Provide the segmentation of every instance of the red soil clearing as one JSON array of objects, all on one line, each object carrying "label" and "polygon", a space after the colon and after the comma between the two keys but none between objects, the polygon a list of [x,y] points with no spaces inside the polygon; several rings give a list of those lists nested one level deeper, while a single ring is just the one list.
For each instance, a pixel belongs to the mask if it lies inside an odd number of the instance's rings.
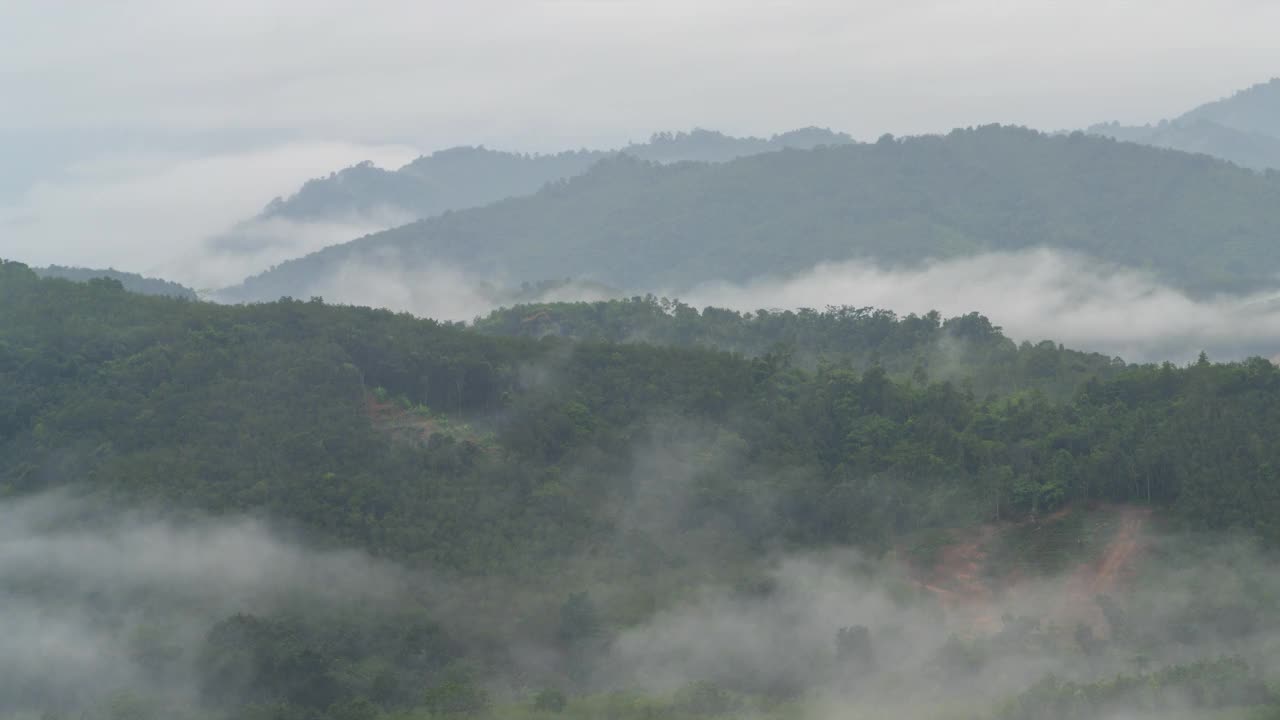
[{"label": "red soil clearing", "polygon": [[[974,632],[992,632],[1000,629],[997,595],[1017,590],[1025,581],[1016,570],[995,580],[987,569],[987,548],[998,532],[998,525],[985,525],[963,533],[957,541],[943,548],[936,563],[917,581],[918,586],[934,594],[950,616]],[[1098,557],[1079,565],[1059,583],[1059,603],[1052,603],[1051,618],[1058,625],[1087,624],[1100,634],[1110,629],[1095,598],[1118,590],[1131,574],[1144,549],[1143,532],[1151,513],[1148,508],[1110,507],[1092,511],[1112,513],[1116,519],[1116,529]],[[1048,523],[1063,519],[1071,510],[1063,510],[1038,521]]]},{"label": "red soil clearing", "polygon": [[376,426],[393,433],[406,434],[413,438],[424,441],[437,431],[436,424],[432,420],[408,412],[396,403],[391,401],[381,402],[371,394],[366,394],[365,403],[366,413]]},{"label": "red soil clearing", "polygon": [[993,593],[983,577],[987,556],[985,548],[995,535],[995,526],[985,525],[973,531],[963,541],[949,545],[942,549],[938,560],[920,586],[936,595],[947,612],[963,618],[976,629],[991,630],[996,628],[996,615],[993,609]]},{"label": "red soil clearing", "polygon": [[1118,527],[1102,553],[1094,562],[1079,565],[1067,580],[1060,613],[1066,618],[1089,625],[1097,632],[1110,629],[1096,600],[1098,596],[1114,593],[1131,574],[1145,546],[1143,532],[1151,513],[1149,508],[1122,507],[1116,509],[1118,516]]}]

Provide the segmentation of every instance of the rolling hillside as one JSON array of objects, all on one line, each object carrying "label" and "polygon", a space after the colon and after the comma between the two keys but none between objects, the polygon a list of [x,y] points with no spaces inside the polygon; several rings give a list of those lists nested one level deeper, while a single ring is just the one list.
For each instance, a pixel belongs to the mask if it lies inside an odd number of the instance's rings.
[{"label": "rolling hillside", "polygon": [[[1136,655],[1156,659],[1138,700],[1231,682],[1249,692],[1196,696],[1211,709],[1271,702],[1255,672],[1275,656],[1254,640],[1276,632],[1274,562],[1245,543],[1280,544],[1277,485],[1280,372],[1268,362],[1127,368],[1089,379],[1072,398],[1055,404],[1034,390],[981,400],[955,384],[831,362],[806,370],[776,352],[750,357],[706,348],[497,336],[391,312],[296,301],[236,307],[127,293],[118,281],[41,279],[20,263],[0,263],[0,484],[6,499],[6,563],[0,589],[11,611],[71,618],[103,647],[102,662],[0,679],[11,705],[104,709],[97,717],[260,718],[490,717],[598,716],[708,718],[759,706],[778,719],[809,716],[788,702],[820,702],[824,690],[853,691],[849,702],[893,706],[909,678],[912,702],[991,709],[1000,697],[1057,697],[1059,687],[1033,684],[1058,672],[1116,695]],[[273,522],[313,551],[286,548],[247,517]],[[878,346],[873,331],[830,340],[856,355]],[[104,561],[139,549],[146,573],[120,573]],[[909,342],[921,321],[863,318],[886,326]],[[123,696],[105,668],[133,674]],[[812,329],[842,336],[849,328],[834,318]],[[670,690],[647,680],[657,670],[675,677]],[[1045,368],[1030,362],[1007,370],[1039,377]],[[1149,517],[1161,519],[1163,538],[1143,532]],[[1070,602],[1063,609],[1042,602],[1045,589]],[[1215,533],[1231,531],[1243,540],[1224,547]],[[174,542],[199,549],[169,557]],[[911,569],[891,556],[905,548]]]},{"label": "rolling hillside", "polygon": [[224,292],[223,298],[241,301],[269,300],[284,296],[305,297],[353,263],[368,271],[429,274],[442,268],[514,284],[573,276],[628,290],[682,290],[713,280],[740,281],[807,270],[819,262],[860,259],[901,267],[927,260],[1044,246],[1146,271],[1191,293],[1240,292],[1271,286],[1280,266],[1280,183],[1217,160],[1079,134],[1052,136],[1014,127],[989,126],[936,136],[756,155],[720,164],[652,164],[624,156],[603,161],[583,175],[546,187],[535,195],[416,222],[289,261]]},{"label": "rolling hillside", "polygon": [[766,138],[734,137],[700,128],[687,133],[657,133],[644,143],[632,143],[619,150],[576,150],[550,154],[524,154],[477,147],[455,147],[419,157],[397,170],[387,170],[366,162],[308,181],[292,196],[272,200],[258,216],[211,240],[211,247],[228,253],[256,250],[264,240],[252,231],[255,223],[282,220],[297,222],[349,222],[360,219],[409,221],[433,216],[448,211],[481,206],[511,197],[531,194],[547,183],[578,175],[600,160],[623,154],[658,163],[686,161],[724,162],[738,157],[789,148],[802,149],[853,142],[849,136],[818,128],[804,128]]}]

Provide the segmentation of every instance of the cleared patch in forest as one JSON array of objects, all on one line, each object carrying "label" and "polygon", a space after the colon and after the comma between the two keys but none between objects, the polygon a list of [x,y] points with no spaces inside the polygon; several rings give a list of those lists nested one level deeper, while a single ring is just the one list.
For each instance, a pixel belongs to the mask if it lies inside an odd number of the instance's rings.
[{"label": "cleared patch in forest", "polygon": [[1011,523],[991,523],[971,528],[929,531],[899,551],[911,566],[917,587],[935,596],[949,615],[974,633],[998,630],[1001,601],[1034,586],[1046,597],[1041,601],[1051,620],[1062,625],[1082,624],[1104,634],[1110,630],[1098,599],[1122,588],[1141,561],[1146,542],[1143,538],[1152,513],[1149,508],[1098,505],[1091,507],[1069,507],[1048,516]]},{"label": "cleared patch in forest", "polygon": [[365,412],[376,428],[399,440],[428,446],[439,435],[460,442],[469,442],[487,450],[495,449],[497,443],[493,434],[480,431],[469,423],[456,421],[423,405],[414,405],[404,398],[393,398],[381,387],[365,394]]}]

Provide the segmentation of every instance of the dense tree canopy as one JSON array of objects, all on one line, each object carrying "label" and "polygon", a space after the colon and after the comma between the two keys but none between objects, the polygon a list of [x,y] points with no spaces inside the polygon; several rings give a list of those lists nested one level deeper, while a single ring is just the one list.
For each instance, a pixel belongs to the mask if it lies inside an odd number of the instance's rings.
[{"label": "dense tree canopy", "polygon": [[1050,341],[1016,344],[978,313],[943,320],[937,312],[899,317],[890,311],[871,308],[834,307],[821,311],[807,309],[745,313],[709,307],[700,311],[681,302],[647,296],[593,303],[539,303],[500,309],[475,322],[475,328],[485,334],[533,337],[553,336],[600,342],[630,342],[719,349],[754,357],[773,356],[813,371],[822,363],[846,364],[863,371],[877,364],[898,380],[950,380],[982,396],[1038,389],[1055,398],[1070,398],[1086,379],[1115,375],[1126,366],[1121,359],[1066,349]]},{"label": "dense tree canopy", "polygon": [[[1280,391],[1280,375],[1265,359],[1222,365],[1120,367],[1109,360],[1050,347],[1013,349],[983,318],[896,318],[872,312],[719,317],[686,309],[632,326],[670,338],[697,332],[686,347],[610,342],[619,331],[598,313],[653,314],[650,300],[560,309],[590,319],[583,340],[507,338],[390,312],[295,301],[233,307],[130,295],[108,279],[81,285],[39,278],[21,265],[8,264],[1,292],[0,376],[7,388],[0,413],[4,484],[14,493],[74,481],[227,509],[267,507],[322,531],[387,553],[424,557],[466,569],[525,554],[559,553],[610,525],[610,507],[623,501],[636,445],[677,418],[720,438],[708,449],[723,467],[696,477],[711,509],[753,517],[752,532],[806,542],[867,542],[915,527],[989,514],[997,504],[1013,512],[1048,509],[1073,499],[1100,498],[1160,503],[1181,508],[1189,522],[1208,527],[1246,527],[1280,541],[1271,473],[1280,463],[1266,437],[1280,420],[1272,395]],[[965,387],[965,362],[941,383],[906,362],[913,348],[954,336],[977,338],[980,350],[1009,361],[1005,374],[1032,391],[979,397]],[[365,410],[374,388],[494,433],[496,448],[442,435],[418,447],[391,441]],[[1034,380],[1056,377],[1081,389],[1066,403],[1051,402]],[[534,542],[494,546],[492,527],[507,527]],[[829,356],[803,366],[774,340]],[[745,490],[755,483],[772,484],[768,512],[752,507],[763,495]],[[494,331],[512,316],[496,315],[481,326]],[[795,483],[776,486],[781,470]]]},{"label": "dense tree canopy", "polygon": [[[1057,400],[1038,390],[1033,350],[1011,348],[983,318],[896,318],[867,311],[725,317],[681,308],[656,318],[654,300],[533,310],[559,313],[563,337],[508,337],[388,312],[294,300],[235,307],[127,293],[118,281],[41,279],[21,264],[0,266],[0,491],[11,497],[63,486],[103,503],[152,503],[177,511],[262,514],[294,526],[321,546],[351,547],[483,588],[457,602],[496,606],[478,628],[440,624],[447,605],[433,598],[394,612],[231,614],[209,628],[192,660],[211,705],[239,717],[375,717],[381,710],[417,706],[444,715],[484,713],[494,700],[486,683],[535,640],[548,649],[546,676],[569,687],[589,686],[593,658],[616,631],[661,607],[685,573],[718,578],[771,551],[857,546],[873,557],[914,533],[998,519],[1022,519],[1097,500],[1161,507],[1172,528],[1238,529],[1266,544],[1280,543],[1280,448],[1280,371],[1269,362],[1122,367],[1051,346],[1044,363],[1083,363],[1062,375]],[[966,388],[962,362],[954,380],[902,370],[911,351],[955,334],[975,336],[975,351],[1012,359],[1006,369],[1026,382],[980,396]],[[676,694],[670,711],[703,717],[743,706],[732,690],[696,683]],[[957,641],[932,666],[942,681],[973,663],[977,651]],[[870,657],[869,638],[833,632],[831,651]],[[645,328],[669,344],[614,342],[627,324]],[[778,337],[817,354],[812,363],[768,348]],[[537,712],[564,706],[550,687]],[[419,430],[414,434],[389,432],[389,417]],[[486,329],[497,332],[515,317],[498,314]],[[1059,685],[1033,691],[1058,698]]]}]

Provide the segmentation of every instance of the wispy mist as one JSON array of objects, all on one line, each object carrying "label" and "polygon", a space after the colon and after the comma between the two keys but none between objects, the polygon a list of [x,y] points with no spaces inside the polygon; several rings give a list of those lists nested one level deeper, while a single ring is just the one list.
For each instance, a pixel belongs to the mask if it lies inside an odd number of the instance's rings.
[{"label": "wispy mist", "polygon": [[363,160],[394,166],[413,158],[414,151],[400,146],[294,142],[261,148],[201,154],[181,151],[102,153],[84,159],[57,178],[41,180],[0,208],[0,231],[4,256],[34,265],[55,264],[90,267],[108,267],[163,277],[197,288],[212,288],[234,283],[277,262],[387,226],[378,218],[357,218],[349,224],[286,227],[276,224],[243,229],[266,241],[233,253],[209,243],[209,238],[227,233],[235,224],[257,214],[272,197],[292,193],[308,179]]},{"label": "wispy mist", "polygon": [[[705,586],[692,599],[662,611],[618,636],[601,668],[611,682],[667,693],[697,681],[739,691],[801,693],[819,717],[940,717],[946,707],[969,706],[984,714],[1048,676],[1088,683],[1153,668],[1227,656],[1243,658],[1258,672],[1270,672],[1280,639],[1280,628],[1265,613],[1266,597],[1280,586],[1276,566],[1250,546],[1222,538],[1176,539],[1144,535],[1142,556],[1133,558],[1120,581],[1097,584],[1106,559],[1086,556],[1057,574],[1021,576],[1014,570],[979,579],[991,592],[956,603],[924,585],[922,572],[891,561],[873,561],[850,550],[777,556],[757,590],[725,586]],[[862,640],[841,646],[842,628]]]},{"label": "wispy mist", "polygon": [[0,599],[5,607],[0,619],[0,711],[50,709],[51,703],[72,707],[123,691],[137,691],[193,703],[198,683],[191,665],[209,627],[227,615],[244,612],[271,612],[302,600],[310,607],[389,602],[402,586],[404,575],[355,551],[315,552],[270,530],[262,521],[245,518],[221,520],[164,517],[136,510],[104,514],[101,509],[63,494],[49,494],[0,504]]},{"label": "wispy mist", "polygon": [[[333,272],[312,279],[302,295],[306,297],[319,296],[331,303],[379,307],[444,321],[470,321],[499,307],[521,302],[589,301],[604,300],[614,294],[599,285],[570,280],[539,291],[524,291],[504,275],[482,276],[443,263],[426,270],[400,270],[397,250],[376,250],[368,254],[344,262]],[[223,299],[221,295],[215,294],[213,299]]]},{"label": "wispy mist", "polygon": [[[939,709],[965,703],[985,711],[1050,675],[1088,683],[1139,670],[1226,656],[1240,657],[1259,673],[1275,671],[1280,629],[1267,607],[1280,588],[1280,572],[1265,551],[1239,538],[1165,536],[1142,510],[1101,508],[1089,515],[1106,526],[1066,542],[1070,560],[1054,571],[1019,566],[1020,545],[1000,545],[1019,533],[1046,532],[1061,516],[955,531],[933,557],[913,557],[908,540],[880,558],[848,548],[800,551],[775,548],[753,557],[742,549],[718,550],[710,535],[690,535],[679,528],[707,465],[724,470],[742,447],[675,423],[671,428],[722,449],[702,459],[655,437],[636,445],[635,496],[628,499],[618,527],[624,537],[667,535],[671,568],[652,577],[668,586],[653,612],[628,619],[585,648],[590,671],[577,679],[581,692],[639,690],[679,699],[693,682],[748,697],[800,698],[808,717],[937,717]],[[252,518],[168,517],[140,511],[110,513],[61,493],[0,504],[0,688],[4,712],[94,706],[127,692],[185,709],[202,703],[198,658],[213,625],[235,613],[270,613],[290,608],[346,613],[357,607],[392,613],[411,598],[444,597],[427,577],[352,551],[309,549],[307,544]],[[558,683],[556,668],[566,661],[552,628],[527,623],[556,622],[543,606],[522,622],[510,617],[508,580],[490,584],[478,578],[450,602],[430,603],[451,630],[486,627],[512,646],[505,669],[488,679],[502,697],[521,697],[530,677]],[[522,613],[562,598],[551,585],[523,588]],[[631,603],[603,586],[597,596],[614,607]],[[672,589],[670,581],[684,577],[689,585]]]},{"label": "wispy mist", "polygon": [[[850,306],[884,308],[903,314],[938,310],[945,318],[978,312],[989,317],[1014,340],[1036,342],[1049,339],[1075,349],[1107,353],[1132,362],[1193,360],[1203,349],[1215,360],[1239,359],[1253,355],[1273,357],[1280,353],[1280,290],[1247,296],[1193,297],[1142,271],[1107,265],[1078,256],[1043,249],[1025,252],[987,254],[969,258],[931,262],[914,269],[889,269],[870,262],[824,263],[798,276],[761,278],[743,285],[710,281],[690,290],[656,289],[657,294],[681,300],[695,307],[719,307],[744,311]],[[342,264],[336,272],[313,279],[306,292],[334,303],[376,306],[443,320],[468,321],[501,306],[534,301],[596,301],[645,291],[613,291],[591,282],[570,282],[533,296],[519,294],[503,276],[483,277],[444,264],[426,272],[398,270],[394,252],[385,255],[357,258]]]},{"label": "wispy mist", "polygon": [[1258,354],[1270,357],[1280,351],[1280,291],[1242,297],[1193,298],[1141,271],[1114,267],[1047,249],[1021,253],[995,254],[930,263],[920,269],[890,270],[865,262],[825,263],[800,276],[764,278],[742,285],[707,283],[686,294],[683,299],[696,306],[715,306],[746,310],[842,305],[884,307],[902,314],[937,310],[947,317],[976,311],[988,316],[1016,341],[1053,340],[1078,349],[1108,353],[1132,361],[1191,360],[1203,349],[1218,361]]}]

